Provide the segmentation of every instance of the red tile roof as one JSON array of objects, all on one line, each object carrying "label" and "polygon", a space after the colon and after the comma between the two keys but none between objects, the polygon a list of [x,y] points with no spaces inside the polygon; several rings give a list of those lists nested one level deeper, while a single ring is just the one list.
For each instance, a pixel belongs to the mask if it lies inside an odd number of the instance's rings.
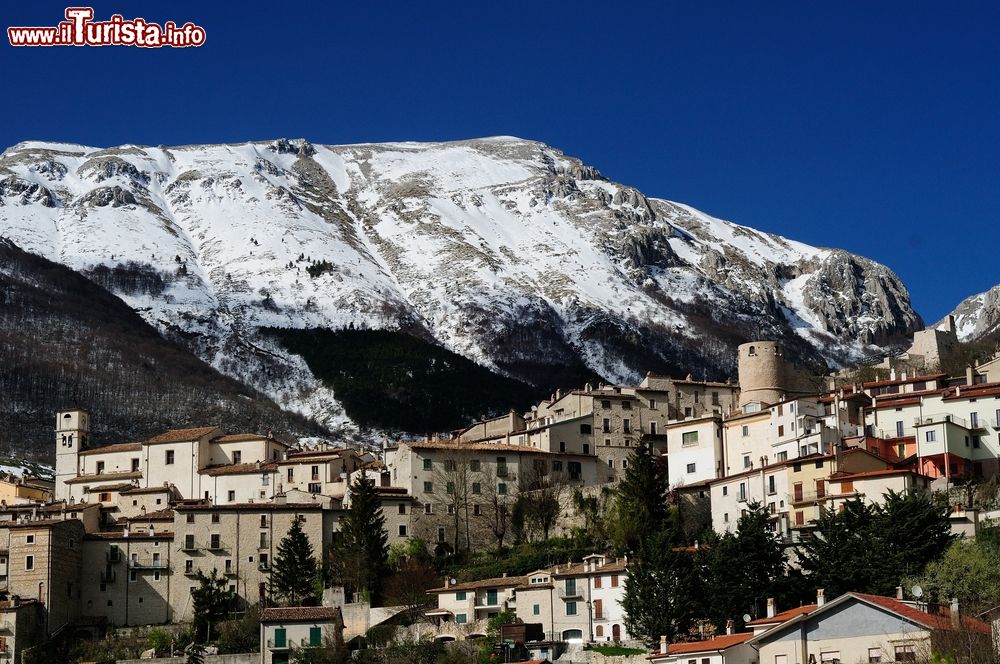
[{"label": "red tile roof", "polygon": [[341,611],[339,607],[329,607],[320,606],[316,607],[274,607],[262,609],[260,622],[293,622],[302,621],[307,622],[331,620],[335,620],[340,617]]},{"label": "red tile roof", "polygon": [[910,474],[919,475],[921,474],[912,469],[907,469],[891,468],[887,469],[865,471],[843,475],[837,475],[830,478],[831,482],[846,480],[851,480],[861,478],[881,476]]},{"label": "red tile roof", "polygon": [[[893,612],[919,625],[931,630],[945,630],[952,631],[957,629],[952,622],[949,608],[941,606],[939,614],[927,613],[911,605],[892,598],[882,596],[857,593],[850,593],[853,597]],[[962,627],[970,631],[985,634],[992,634],[992,629],[990,625],[973,617],[961,616]]]},{"label": "red tile roof", "polygon": [[[742,643],[746,641],[754,635],[750,632],[719,636],[712,639],[701,641],[672,644],[668,646],[667,653],[669,655],[692,653],[696,653],[723,650]],[[655,653],[649,658],[654,659],[658,656],[662,657],[663,655],[659,653]]]},{"label": "red tile roof", "polygon": [[865,382],[862,386],[865,388],[885,386],[899,384],[906,384],[923,381],[940,379],[948,377],[946,373],[936,373],[927,375],[910,377],[905,380],[900,379],[890,380],[885,380]]},{"label": "red tile roof", "polygon": [[270,438],[265,434],[243,433],[237,433],[235,434],[225,434],[211,439],[213,443],[246,442],[266,440],[270,440],[271,442],[281,442]]},{"label": "red tile roof", "polygon": [[785,622],[806,613],[810,613],[817,608],[817,604],[809,604],[781,612],[772,617],[768,617],[757,619],[746,624],[749,626],[771,625]]},{"label": "red tile roof", "polygon": [[255,463],[223,464],[206,467],[198,471],[201,474],[213,476],[248,474],[270,472],[274,472],[278,469],[276,463],[261,463],[259,464]]},{"label": "red tile roof", "polygon": [[218,430],[218,427],[213,426],[205,427],[170,430],[147,439],[147,443],[153,444],[160,443],[183,442],[195,441]]},{"label": "red tile roof", "polygon": [[80,452],[80,456],[108,453],[125,452],[141,451],[142,443],[138,442],[134,442],[130,443],[126,443],[114,444],[101,447],[85,449]]},{"label": "red tile roof", "polygon": [[139,471],[128,471],[124,472],[119,472],[99,474],[83,475],[67,479],[64,483],[71,484],[90,482],[101,482],[119,480],[129,480],[142,478],[142,473]]}]

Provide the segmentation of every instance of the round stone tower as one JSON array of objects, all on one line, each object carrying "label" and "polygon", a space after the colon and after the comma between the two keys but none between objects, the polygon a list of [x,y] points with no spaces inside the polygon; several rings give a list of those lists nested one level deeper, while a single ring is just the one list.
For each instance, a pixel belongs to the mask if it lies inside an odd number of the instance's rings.
[{"label": "round stone tower", "polygon": [[755,401],[770,404],[780,401],[788,391],[789,370],[784,359],[781,344],[773,341],[755,341],[742,344],[738,347],[738,373],[740,389],[740,407]]}]

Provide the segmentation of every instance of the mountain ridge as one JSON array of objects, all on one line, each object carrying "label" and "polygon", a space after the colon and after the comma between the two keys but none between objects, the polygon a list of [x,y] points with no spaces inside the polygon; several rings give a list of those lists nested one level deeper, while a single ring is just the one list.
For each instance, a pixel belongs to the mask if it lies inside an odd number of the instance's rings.
[{"label": "mountain ridge", "polygon": [[[815,365],[839,364],[900,342],[922,324],[901,281],[889,268],[842,250],[818,248],[711,217],[690,206],[652,197],[602,176],[597,169],[544,144],[511,136],[458,141],[315,145],[304,139],[172,147],[122,146],[107,149],[48,142],[22,142],[0,154],[0,222],[21,246],[98,279],[129,261],[157,275],[163,287],[117,294],[165,335],[183,343],[210,364],[328,426],[350,425],[330,388],[312,376],[304,361],[258,333],[261,328],[344,329],[350,326],[408,331],[510,377],[539,386],[558,367],[574,363],[615,382],[634,380],[647,370],[719,377],[734,373],[733,346],[754,337],[783,339],[792,356]],[[291,388],[268,375],[296,376]]]}]

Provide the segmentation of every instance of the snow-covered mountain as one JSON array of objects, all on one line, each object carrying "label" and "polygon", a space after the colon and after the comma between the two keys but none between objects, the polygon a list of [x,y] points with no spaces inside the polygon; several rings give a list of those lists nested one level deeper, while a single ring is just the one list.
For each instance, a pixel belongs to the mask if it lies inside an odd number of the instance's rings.
[{"label": "snow-covered mountain", "polygon": [[406,330],[502,373],[543,385],[552,368],[577,363],[612,381],[634,380],[648,369],[719,376],[733,373],[733,345],[751,338],[781,338],[797,356],[840,363],[900,340],[921,325],[904,287],[891,269],[837,249],[821,249],[714,218],[683,204],[651,198],[542,143],[499,137],[446,143],[406,143],[328,146],[293,140],[224,145],[96,148],[44,142],[21,142],[0,155],[0,231],[24,249],[62,263],[109,287],[162,332],[185,343],[213,366],[332,426],[345,419],[331,390],[315,379],[302,359],[287,352],[258,328],[342,328],[347,326]]},{"label": "snow-covered mountain", "polygon": [[997,338],[1000,331],[1000,284],[987,291],[969,297],[962,301],[950,314],[955,317],[957,334],[961,341],[974,341]]}]

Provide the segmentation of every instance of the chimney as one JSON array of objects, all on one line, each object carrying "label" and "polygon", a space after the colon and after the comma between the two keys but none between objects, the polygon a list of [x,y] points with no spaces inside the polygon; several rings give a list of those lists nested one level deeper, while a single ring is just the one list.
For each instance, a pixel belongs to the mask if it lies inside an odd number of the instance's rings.
[{"label": "chimney", "polygon": [[667,638],[665,635],[661,635],[660,638],[660,651],[659,649],[660,654],[667,654]]},{"label": "chimney", "polygon": [[902,600],[904,599],[904,595],[903,588],[902,586],[897,586],[896,589],[896,599],[898,600]]},{"label": "chimney", "polygon": [[734,621],[730,619],[731,620],[727,620],[726,625],[726,634],[731,636],[734,632]]},{"label": "chimney", "polygon": [[817,607],[822,607],[825,603],[825,594],[824,589],[820,588],[821,589],[817,589],[817,602],[816,600]]},{"label": "chimney", "polygon": [[966,385],[970,386],[974,385],[974,374],[973,367],[970,365],[966,367]]},{"label": "chimney", "polygon": [[953,597],[951,600],[950,613],[950,617],[952,625],[956,628],[960,626],[961,619],[959,609],[959,603],[957,598]]},{"label": "chimney", "polygon": [[767,617],[770,618],[775,616],[775,600],[773,597],[767,599]]}]

